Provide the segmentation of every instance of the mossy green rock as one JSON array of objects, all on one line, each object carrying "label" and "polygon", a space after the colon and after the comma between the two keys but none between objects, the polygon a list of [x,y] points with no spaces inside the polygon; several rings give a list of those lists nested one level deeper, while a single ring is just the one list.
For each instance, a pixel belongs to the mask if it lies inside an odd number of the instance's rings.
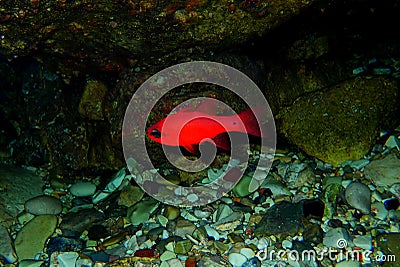
[{"label": "mossy green rock", "polygon": [[16,238],[15,243],[15,249],[19,260],[28,259],[34,259],[35,255],[43,251],[45,244],[46,240],[53,234],[57,225],[57,217],[53,215],[41,215],[34,218],[19,231]]},{"label": "mossy green rock", "polygon": [[383,234],[376,237],[376,240],[378,249],[382,251],[386,256],[388,260],[384,263],[384,267],[393,267],[398,266],[398,262],[395,260],[400,258],[400,233],[386,233],[388,234]]},{"label": "mossy green rock", "polygon": [[358,77],[339,84],[324,91],[300,98],[291,106],[281,112],[278,116],[281,132],[293,143],[297,145],[307,153],[335,166],[346,160],[357,160],[363,157],[369,150],[373,144],[378,130],[382,128],[393,127],[398,120],[396,113],[398,109],[398,82],[382,77],[370,78]]}]

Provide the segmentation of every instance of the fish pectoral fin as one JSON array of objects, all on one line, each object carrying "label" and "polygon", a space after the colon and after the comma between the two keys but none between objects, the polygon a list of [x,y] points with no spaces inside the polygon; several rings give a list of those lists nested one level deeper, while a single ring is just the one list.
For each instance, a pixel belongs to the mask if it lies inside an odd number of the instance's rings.
[{"label": "fish pectoral fin", "polygon": [[198,147],[197,145],[189,144],[187,145],[183,145],[183,146],[186,150],[192,154],[198,154]]},{"label": "fish pectoral fin", "polygon": [[223,133],[216,136],[212,139],[217,147],[226,151],[230,151],[231,150],[230,141],[229,135],[227,133]]}]

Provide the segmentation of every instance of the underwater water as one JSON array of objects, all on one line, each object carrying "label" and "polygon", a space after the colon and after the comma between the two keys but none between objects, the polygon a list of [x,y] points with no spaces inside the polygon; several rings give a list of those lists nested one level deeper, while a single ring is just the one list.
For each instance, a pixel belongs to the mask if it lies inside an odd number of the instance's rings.
[{"label": "underwater water", "polygon": [[20,3],[1,3],[0,16],[0,266],[49,266],[53,267],[120,266],[221,266],[244,267],[277,266],[398,266],[400,222],[400,112],[399,108],[400,46],[394,30],[399,8],[399,1],[380,3],[372,1],[160,1],[144,0],[140,1],[104,1],[100,3],[55,1]]}]

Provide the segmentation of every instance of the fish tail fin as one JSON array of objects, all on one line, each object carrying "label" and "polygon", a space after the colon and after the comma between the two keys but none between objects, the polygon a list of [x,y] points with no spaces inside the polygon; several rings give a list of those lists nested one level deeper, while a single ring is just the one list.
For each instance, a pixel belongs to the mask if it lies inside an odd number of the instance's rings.
[{"label": "fish tail fin", "polygon": [[242,112],[238,114],[239,117],[243,123],[246,129],[246,132],[250,135],[252,135],[258,137],[264,137],[261,132],[259,123],[256,118],[255,114],[260,115],[261,119],[262,118],[262,114],[263,108],[261,107],[254,107],[256,108],[249,109]]}]

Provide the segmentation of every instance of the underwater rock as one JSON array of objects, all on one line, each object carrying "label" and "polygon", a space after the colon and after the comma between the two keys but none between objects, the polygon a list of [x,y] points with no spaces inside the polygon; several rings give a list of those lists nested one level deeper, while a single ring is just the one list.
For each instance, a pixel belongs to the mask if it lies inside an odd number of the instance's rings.
[{"label": "underwater rock", "polygon": [[257,226],[255,230],[255,235],[257,236],[282,235],[295,235],[302,230],[304,226],[302,222],[303,214],[302,205],[299,203],[291,203],[284,201],[276,204],[269,208]]},{"label": "underwater rock", "polygon": [[380,186],[384,187],[391,186],[396,183],[400,183],[400,160],[395,153],[390,153],[385,157],[381,159],[373,160],[369,165],[365,167],[365,174],[366,178],[370,179],[376,186]]},{"label": "underwater rock", "polygon": [[332,228],[334,229],[329,229],[326,233],[324,238],[323,239],[323,243],[326,247],[331,248],[346,248],[351,247],[351,242],[349,234],[346,229],[342,228]]},{"label": "underwater rock", "polygon": [[10,236],[6,228],[2,226],[0,226],[0,257],[4,257],[9,263],[13,263],[17,261],[17,256],[14,249],[14,245]]},{"label": "underwater rock", "polygon": [[28,200],[42,194],[42,188],[44,184],[40,176],[36,175],[32,172],[24,169],[5,165],[0,165],[0,214],[0,224],[7,226],[12,224],[18,213],[24,209],[24,203]]},{"label": "underwater rock", "polygon": [[69,190],[71,194],[77,197],[82,197],[91,196],[95,193],[96,189],[96,185],[91,182],[77,182],[71,186]]},{"label": "underwater rock", "polygon": [[228,257],[229,262],[235,267],[239,267],[243,265],[247,260],[247,258],[243,255],[239,253],[230,253]]},{"label": "underwater rock", "polygon": [[99,222],[105,219],[104,214],[94,209],[84,209],[77,212],[70,212],[64,215],[63,219],[60,225],[60,229],[63,231],[63,236],[70,237],[79,237],[83,231],[87,229],[91,225],[95,223]]},{"label": "underwater rock", "polygon": [[57,217],[53,215],[40,215],[34,218],[19,231],[15,240],[15,249],[19,260],[28,259],[34,259],[36,254],[40,253],[43,251],[46,240],[53,234],[57,225]]},{"label": "underwater rock", "polygon": [[366,185],[357,182],[353,182],[346,188],[345,192],[345,196],[346,200],[349,205],[365,214],[369,214],[371,209],[371,193],[369,189]]},{"label": "underwater rock", "polygon": [[375,139],[375,134],[378,129],[384,127],[393,127],[398,119],[395,114],[398,109],[397,100],[397,94],[398,86],[396,81],[383,77],[377,77],[369,79],[357,77],[329,88],[328,90],[299,98],[293,105],[281,111],[277,117],[281,123],[281,131],[292,143],[297,145],[307,153],[335,166],[346,160],[358,160],[368,153]]},{"label": "underwater rock", "polygon": [[[391,255],[392,259],[396,259],[400,258],[400,233],[384,233],[379,235],[375,238],[377,245],[375,246],[387,256]],[[393,267],[397,267],[398,263],[394,260],[390,261],[386,261],[384,266]]]},{"label": "underwater rock", "polygon": [[107,92],[107,88],[102,82],[98,81],[88,81],[85,87],[84,86],[84,91],[82,97],[80,101],[78,110],[81,115],[86,118],[93,120],[99,120],[103,119],[104,98]]},{"label": "underwater rock", "polygon": [[25,211],[35,215],[57,215],[61,213],[62,209],[62,204],[60,200],[54,197],[45,195],[41,195],[33,198],[25,202]]},{"label": "underwater rock", "polygon": [[46,252],[50,255],[54,253],[55,252],[62,252],[73,251],[77,252],[81,250],[84,246],[84,241],[83,241],[78,238],[74,239],[76,238],[56,237],[51,237],[47,244],[46,248]]},{"label": "underwater rock", "polygon": [[148,198],[140,201],[128,208],[128,212],[127,217],[130,222],[134,225],[138,225],[142,223],[144,223],[148,221],[151,214],[152,213],[158,208],[159,204],[160,203],[152,198]]}]

